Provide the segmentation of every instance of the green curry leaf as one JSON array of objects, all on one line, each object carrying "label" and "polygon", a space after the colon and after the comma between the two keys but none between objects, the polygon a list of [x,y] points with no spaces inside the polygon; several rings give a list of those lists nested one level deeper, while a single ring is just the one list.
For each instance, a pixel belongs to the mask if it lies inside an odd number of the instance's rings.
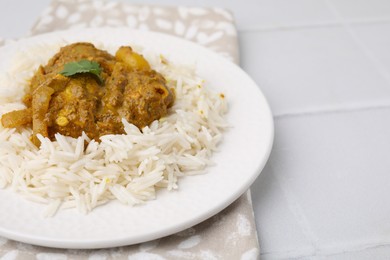
[{"label": "green curry leaf", "polygon": [[79,60],[81,61],[74,62],[70,62],[64,65],[64,69],[60,72],[60,74],[68,77],[71,76],[81,73],[89,73],[93,74],[97,76],[100,82],[104,82],[100,75],[101,71],[100,64],[94,61],[84,60]]}]

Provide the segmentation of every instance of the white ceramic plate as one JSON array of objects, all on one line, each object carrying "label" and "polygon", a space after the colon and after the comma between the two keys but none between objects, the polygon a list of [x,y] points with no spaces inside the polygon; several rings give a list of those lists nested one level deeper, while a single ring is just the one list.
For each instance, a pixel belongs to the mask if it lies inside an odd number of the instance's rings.
[{"label": "white ceramic plate", "polygon": [[225,93],[229,106],[227,118],[232,128],[227,131],[220,146],[220,152],[214,154],[212,160],[216,162],[216,166],[210,167],[207,174],[182,178],[179,182],[179,190],[171,192],[162,191],[158,193],[158,198],[143,205],[132,207],[113,202],[97,208],[88,215],[82,215],[76,210],[62,210],[52,218],[44,218],[42,212],[46,206],[28,201],[9,190],[0,190],[0,235],[15,240],[43,246],[65,248],[99,248],[129,245],[163,237],[188,228],[205,220],[225,208],[247,190],[260,173],[268,158],[273,140],[273,120],[268,104],[258,86],[237,66],[215,53],[188,41],[158,33],[142,32],[121,28],[117,29],[101,28],[102,29],[75,30],[52,33],[25,39],[0,49],[0,70],[6,69],[12,57],[21,49],[27,49],[43,43],[48,44],[64,39],[70,42],[85,41],[115,45],[140,45],[151,51],[161,54],[178,64],[195,64],[197,73],[215,90]]}]

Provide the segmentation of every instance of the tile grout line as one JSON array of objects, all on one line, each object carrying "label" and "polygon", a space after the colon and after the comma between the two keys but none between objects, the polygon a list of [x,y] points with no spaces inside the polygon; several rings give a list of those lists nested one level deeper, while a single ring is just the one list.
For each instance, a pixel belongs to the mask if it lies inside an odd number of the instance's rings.
[{"label": "tile grout line", "polygon": [[263,26],[258,28],[240,29],[239,30],[240,32],[245,33],[263,32],[282,31],[286,31],[304,29],[309,29],[324,28],[341,26],[342,24],[339,22],[321,22],[323,23],[306,24],[286,25],[275,25]]},{"label": "tile grout line", "polygon": [[278,258],[286,258],[292,254],[294,254],[294,259],[297,259],[311,257],[323,257],[340,256],[344,254],[354,253],[357,252],[384,247],[390,247],[390,241],[376,241],[371,243],[358,243],[354,245],[350,246],[340,247],[332,247],[320,249],[317,253],[306,253],[309,251],[306,249],[300,249],[281,251],[274,251],[264,252],[260,255],[267,256],[274,256]]},{"label": "tile grout line", "polygon": [[363,42],[359,38],[354,32],[351,27],[351,23],[345,20],[338,9],[337,9],[331,1],[332,0],[325,0],[325,1],[329,8],[340,21],[343,27],[346,31],[352,38],[357,45],[363,53],[371,62],[375,67],[379,73],[386,81],[390,86],[390,75],[386,69],[384,67],[380,60],[378,60],[375,56]]},{"label": "tile grout line", "polygon": [[281,119],[306,116],[318,115],[337,114],[348,113],[352,113],[362,111],[383,110],[390,109],[390,104],[381,104],[379,105],[373,105],[350,107],[346,107],[322,109],[315,110],[315,109],[311,110],[292,112],[288,112],[276,114],[273,115],[274,119]]}]

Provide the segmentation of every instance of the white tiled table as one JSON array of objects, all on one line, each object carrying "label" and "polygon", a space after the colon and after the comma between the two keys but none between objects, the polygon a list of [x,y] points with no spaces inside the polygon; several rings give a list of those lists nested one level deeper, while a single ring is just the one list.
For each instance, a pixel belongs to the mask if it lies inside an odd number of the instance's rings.
[{"label": "white tiled table", "polygon": [[[156,1],[148,0],[141,3],[216,6],[229,7],[235,14],[239,31],[241,50],[241,65],[257,82],[269,100],[274,114],[276,131],[274,148],[269,163],[252,187],[253,201],[263,259],[287,259],[291,258],[310,259],[390,259],[390,4],[389,0],[276,0],[221,1],[215,0],[164,0]],[[0,38],[18,37],[25,35],[35,19],[49,1],[14,0],[0,2]]]}]

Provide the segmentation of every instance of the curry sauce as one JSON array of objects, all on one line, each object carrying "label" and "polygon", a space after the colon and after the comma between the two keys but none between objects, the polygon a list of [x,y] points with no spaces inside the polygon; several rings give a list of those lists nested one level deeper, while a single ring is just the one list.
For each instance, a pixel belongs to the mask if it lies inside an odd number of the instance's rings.
[{"label": "curry sauce", "polygon": [[[114,56],[105,51],[98,49],[90,43],[75,43],[61,48],[59,52],[51,58],[46,66],[40,66],[33,76],[29,89],[23,100],[27,109],[10,112],[2,116],[1,121],[4,127],[17,127],[31,124],[33,131],[32,141],[39,146],[38,133],[53,140],[56,133],[78,138],[83,132],[93,139],[98,140],[100,136],[108,134],[124,134],[124,128],[121,122],[122,118],[135,125],[140,129],[167,114],[174,101],[174,92],[167,87],[164,77],[159,73],[153,70],[143,56],[135,52],[128,46],[121,46]],[[101,69],[100,78],[90,73],[80,73],[68,77],[60,74],[66,63],[75,62],[85,60],[93,61],[99,64]]]}]

